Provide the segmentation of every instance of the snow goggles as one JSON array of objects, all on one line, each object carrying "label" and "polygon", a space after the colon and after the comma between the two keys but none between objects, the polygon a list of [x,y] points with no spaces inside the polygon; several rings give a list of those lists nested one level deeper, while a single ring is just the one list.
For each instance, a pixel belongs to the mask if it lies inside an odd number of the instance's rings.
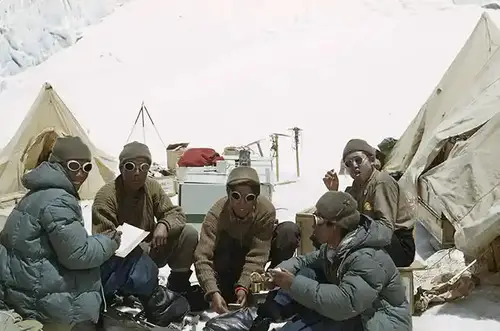
[{"label": "snow goggles", "polygon": [[93,167],[91,162],[87,162],[83,164],[75,160],[70,160],[66,162],[66,166],[69,171],[73,172],[77,172],[80,170],[81,170],[86,173],[88,173],[92,170],[92,166]]},{"label": "snow goggles", "polygon": [[134,171],[138,168],[140,172],[148,172],[150,168],[150,165],[147,163],[143,163],[139,165],[137,165],[133,162],[125,162],[123,166],[125,170],[130,171]]},{"label": "snow goggles", "polygon": [[[235,191],[231,192],[231,198],[238,201],[243,198],[241,194],[239,192]],[[244,197],[245,201],[250,202],[251,202],[255,201],[256,197],[256,195],[252,193],[248,194]]]},{"label": "snow goggles", "polygon": [[325,218],[324,218],[320,216],[316,213],[313,213],[314,223],[315,226],[320,226],[328,222],[327,221]]},{"label": "snow goggles", "polygon": [[354,157],[349,159],[344,163],[347,168],[352,168],[354,163],[359,166],[360,165],[367,159],[367,157],[357,156]]}]

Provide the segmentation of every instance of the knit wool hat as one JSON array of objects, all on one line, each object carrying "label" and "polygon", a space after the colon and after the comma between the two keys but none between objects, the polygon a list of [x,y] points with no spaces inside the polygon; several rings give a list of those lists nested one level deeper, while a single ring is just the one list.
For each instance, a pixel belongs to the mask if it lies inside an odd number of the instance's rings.
[{"label": "knit wool hat", "polygon": [[91,160],[92,155],[90,150],[88,146],[82,141],[80,137],[68,136],[63,137],[58,137],[52,149],[51,155],[49,157],[49,162],[61,162],[73,160]]},{"label": "knit wool hat", "polygon": [[354,230],[358,226],[360,219],[360,214],[357,209],[357,202],[349,193],[334,191],[329,191],[322,195],[316,204],[316,214],[324,219],[350,231]]},{"label": "knit wool hat", "polygon": [[121,165],[130,160],[137,158],[143,158],[147,159],[150,164],[152,163],[152,158],[151,153],[148,146],[136,141],[132,141],[134,142],[129,143],[124,146],[122,151],[119,156],[119,161]]},{"label": "knit wool hat", "polygon": [[247,183],[252,186],[256,187],[260,194],[260,182],[259,177],[257,172],[254,168],[247,166],[240,166],[235,168],[229,173],[226,186],[227,188],[241,184]]},{"label": "knit wool hat", "polygon": [[376,152],[375,148],[374,148],[368,144],[365,140],[359,139],[351,139],[346,145],[343,152],[343,161],[350,154],[354,152],[358,152],[359,151],[364,152],[371,156],[375,156]]}]

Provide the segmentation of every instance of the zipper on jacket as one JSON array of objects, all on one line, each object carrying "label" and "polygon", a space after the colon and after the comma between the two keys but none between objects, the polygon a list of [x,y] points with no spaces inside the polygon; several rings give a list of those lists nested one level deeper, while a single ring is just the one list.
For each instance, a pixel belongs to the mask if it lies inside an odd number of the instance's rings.
[{"label": "zipper on jacket", "polygon": [[107,304],[106,299],[104,293],[104,289],[102,283],[101,284],[100,290],[103,302],[103,312],[106,313],[107,311]]}]

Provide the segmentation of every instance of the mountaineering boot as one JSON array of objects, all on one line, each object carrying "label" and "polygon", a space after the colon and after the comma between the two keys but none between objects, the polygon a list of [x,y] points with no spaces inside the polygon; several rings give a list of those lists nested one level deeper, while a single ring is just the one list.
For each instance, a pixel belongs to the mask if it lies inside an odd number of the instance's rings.
[{"label": "mountaineering boot", "polygon": [[293,301],[284,305],[281,304],[274,300],[279,291],[272,291],[268,293],[264,302],[258,305],[257,316],[254,320],[249,330],[252,331],[265,331],[269,330],[270,324],[282,322],[291,318],[296,314],[298,308],[297,304]]},{"label": "mountaineering boot", "polygon": [[170,275],[168,276],[167,287],[170,290],[174,292],[181,293],[187,292],[190,288],[191,286],[190,277],[192,273],[191,269],[188,271],[179,272],[177,271],[171,271]]},{"label": "mountaineering boot", "polygon": [[171,272],[168,278],[167,288],[172,291],[180,294],[185,297],[188,301],[192,312],[197,312],[205,310],[209,308],[209,303],[205,300],[203,292],[199,285],[191,285],[190,278],[192,271],[190,270],[186,272]]},{"label": "mountaineering boot", "polygon": [[250,331],[268,331],[272,322],[273,321],[269,318],[265,318],[261,317],[258,316],[253,322],[249,330]]}]

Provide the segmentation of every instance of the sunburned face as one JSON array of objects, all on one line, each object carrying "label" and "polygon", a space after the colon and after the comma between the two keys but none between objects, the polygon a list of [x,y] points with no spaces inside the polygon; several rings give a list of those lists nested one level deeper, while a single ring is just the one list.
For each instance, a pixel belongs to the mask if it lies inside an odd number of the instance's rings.
[{"label": "sunburned face", "polygon": [[344,160],[345,165],[351,177],[357,182],[364,182],[369,179],[373,171],[374,167],[372,162],[368,156],[362,152],[359,151],[348,154]]},{"label": "sunburned face", "polygon": [[122,176],[123,182],[125,187],[131,190],[136,191],[143,187],[147,178],[150,166],[150,162],[145,158],[137,158],[128,160],[121,165],[120,169]]},{"label": "sunburned face", "polygon": [[62,163],[62,165],[65,169],[71,182],[74,186],[77,192],[83,183],[84,183],[92,169],[92,163],[87,159],[73,159],[75,160],[70,160]]},{"label": "sunburned face", "polygon": [[229,198],[230,204],[236,216],[240,218],[244,218],[248,216],[253,210],[255,205],[257,196],[253,193],[252,188],[248,185],[238,185],[232,188],[229,193]]}]

